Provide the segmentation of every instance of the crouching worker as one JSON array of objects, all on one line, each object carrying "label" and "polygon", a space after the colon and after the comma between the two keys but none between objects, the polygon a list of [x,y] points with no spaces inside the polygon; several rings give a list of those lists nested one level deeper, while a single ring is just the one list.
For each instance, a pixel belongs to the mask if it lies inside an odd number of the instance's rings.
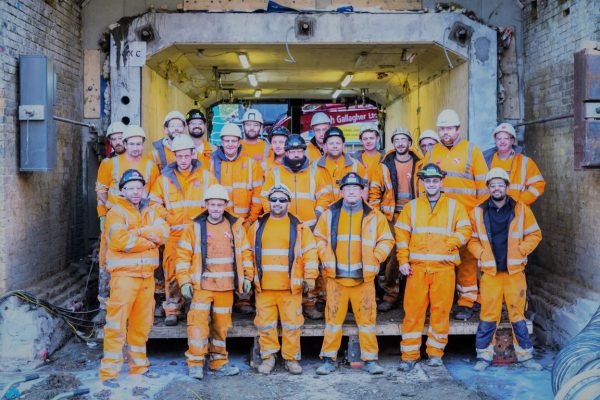
[{"label": "crouching worker", "polygon": [[226,348],[226,335],[232,324],[231,316],[234,290],[245,293],[250,292],[253,275],[252,253],[250,249],[243,224],[243,220],[225,211],[229,202],[226,188],[220,185],[211,185],[204,194],[206,210],[194,219],[183,232],[177,246],[175,268],[176,277],[181,289],[182,296],[191,303],[187,318],[188,350],[186,354],[189,371],[189,376],[198,379],[203,379],[203,369],[206,356],[210,357],[210,369],[221,375],[231,376],[239,374],[239,369],[229,364]]},{"label": "crouching worker", "polygon": [[145,180],[141,173],[133,168],[124,172],[119,182],[120,196],[115,196],[113,206],[107,214],[105,222],[107,237],[106,270],[110,273],[110,293],[107,303],[106,323],[104,329],[104,353],[99,372],[100,379],[109,387],[118,387],[117,379],[123,363],[123,348],[126,338],[128,346],[130,374],[143,374],[149,377],[155,377],[149,370],[149,362],[146,355],[146,344],[150,330],[153,324],[154,298],[154,271],[159,265],[159,246],[165,242],[169,232],[169,228],[158,207],[148,205],[148,200],[144,198]]},{"label": "crouching worker", "polygon": [[530,208],[521,201],[516,201],[507,195],[507,191],[510,186],[509,177],[505,170],[500,168],[492,168],[487,175],[486,181],[490,194],[490,198],[472,210],[471,220],[473,227],[473,235],[468,245],[468,249],[477,259],[481,274],[480,286],[481,308],[480,321],[476,335],[477,361],[474,368],[478,371],[484,371],[492,361],[494,353],[493,339],[501,314],[503,302],[505,301],[513,331],[513,341],[518,362],[525,367],[539,371],[543,367],[533,359],[533,344],[529,337],[525,314],[527,285],[524,271],[528,256],[539,244],[542,237],[540,229]]},{"label": "crouching worker", "polygon": [[280,349],[278,334],[278,319],[281,319],[282,333],[281,353],[285,363],[285,368],[292,374],[302,374],[302,368],[298,362],[301,357],[300,344],[301,328],[305,322],[302,312],[302,292],[314,289],[315,281],[318,276],[318,255],[314,237],[309,227],[303,224],[294,216],[288,213],[288,206],[293,196],[285,185],[274,185],[266,195],[270,212],[259,218],[250,229],[249,234],[250,244],[254,252],[255,260],[254,282],[256,289],[256,308],[257,314],[254,322],[258,333],[262,363],[257,370],[263,374],[269,374],[275,366],[276,354]]},{"label": "crouching worker", "polygon": [[387,257],[395,244],[386,217],[378,211],[369,207],[362,199],[362,192],[368,182],[356,173],[350,171],[339,182],[342,198],[333,204],[320,217],[315,228],[314,233],[326,283],[327,302],[326,300],[324,339],[320,355],[324,362],[316,371],[318,375],[327,375],[336,370],[335,362],[342,338],[343,323],[346,317],[349,303],[351,303],[357,326],[361,352],[360,359],[365,362],[363,370],[371,374],[381,374],[385,371],[377,364],[378,354],[378,346],[376,334],[376,303],[374,279],[378,274],[380,265]]}]

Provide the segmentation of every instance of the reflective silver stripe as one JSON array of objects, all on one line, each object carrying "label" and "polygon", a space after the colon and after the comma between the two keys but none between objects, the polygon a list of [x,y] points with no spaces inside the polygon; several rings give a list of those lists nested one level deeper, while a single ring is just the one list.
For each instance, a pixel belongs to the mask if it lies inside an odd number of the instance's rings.
[{"label": "reflective silver stripe", "polygon": [[253,267],[253,262],[249,260],[244,260],[242,263],[242,267]]},{"label": "reflective silver stripe", "polygon": [[169,203],[168,202],[166,208],[170,210],[173,209],[183,208],[188,207],[202,207],[204,206],[204,202],[199,200],[182,200],[184,201],[180,201]]},{"label": "reflective silver stripe", "polygon": [[465,179],[469,179],[469,180],[473,179],[472,175],[467,173],[455,172],[451,171],[447,171],[447,177],[452,177]]},{"label": "reflective silver stripe", "polygon": [[480,267],[496,267],[495,261],[480,261],[479,264]]},{"label": "reflective silver stripe", "polygon": [[343,241],[359,241],[361,240],[361,236],[359,235],[349,235],[343,234],[345,235],[338,235],[338,242]]},{"label": "reflective silver stripe", "polygon": [[365,352],[361,351],[361,358],[366,359],[376,359],[378,358],[378,354],[377,353]]},{"label": "reflective silver stripe", "polygon": [[405,224],[398,221],[397,221],[394,226],[400,229],[407,230],[405,231],[411,232],[413,232],[412,231],[411,227]]},{"label": "reflective silver stripe", "polygon": [[454,236],[455,235],[459,238],[462,245],[464,245],[466,243],[466,239],[465,238],[462,234],[458,232],[454,232]]},{"label": "reflective silver stripe", "polygon": [[338,268],[341,269],[348,270],[352,271],[362,269],[362,263],[360,263],[350,264],[338,263]]},{"label": "reflective silver stripe", "polygon": [[448,188],[444,187],[442,192],[449,193],[462,194],[475,195],[477,194],[477,190],[472,189],[458,188]]},{"label": "reflective silver stripe", "polygon": [[439,340],[443,339],[447,339],[448,338],[448,334],[440,334],[433,331],[431,327],[429,327],[428,332],[428,334],[432,335],[435,338]]},{"label": "reflective silver stripe", "polygon": [[519,259],[510,259],[510,257],[507,261],[507,264],[510,265],[520,265],[526,262],[527,260],[527,258]]},{"label": "reflective silver stripe", "polygon": [[222,264],[230,264],[234,262],[234,258],[232,257],[227,257],[223,258],[208,258],[206,259],[206,263],[207,265]]},{"label": "reflective silver stripe", "polygon": [[113,234],[116,229],[128,229],[128,226],[125,224],[113,224],[110,228],[108,232],[108,237],[110,238]]},{"label": "reflective silver stripe", "polygon": [[232,308],[230,307],[213,307],[212,309],[213,313],[220,314],[229,314],[232,312]]},{"label": "reflective silver stripe", "polygon": [[335,262],[327,261],[325,262],[323,262],[322,265],[326,268],[335,268]]},{"label": "reflective silver stripe", "polygon": [[121,267],[136,267],[146,265],[158,265],[160,259],[156,258],[137,258],[135,259],[111,259],[106,261],[106,267],[109,269]]},{"label": "reflective silver stripe", "polygon": [[540,195],[539,191],[535,188],[533,187],[529,187],[528,190],[529,191],[533,193],[536,197],[539,197]]},{"label": "reflective silver stripe", "polygon": [[411,193],[398,192],[396,198],[397,199],[410,199],[411,197]]},{"label": "reflective silver stripe", "polygon": [[260,353],[261,357],[265,357],[271,355],[271,354],[275,354],[279,351],[277,350],[270,350],[262,351],[261,349]]},{"label": "reflective silver stripe", "polygon": [[276,328],[277,326],[277,321],[275,321],[268,324],[262,325],[255,325],[256,329],[260,331],[265,331]]},{"label": "reflective silver stripe", "polygon": [[536,231],[540,229],[538,225],[539,224],[535,224],[531,226],[523,231],[523,234],[526,235],[527,235]]},{"label": "reflective silver stripe", "polygon": [[134,358],[130,357],[130,361],[134,364],[138,366],[142,366],[148,364],[148,359],[146,358]]},{"label": "reflective silver stripe", "polygon": [[402,339],[420,339],[422,336],[422,332],[408,332],[404,333],[404,331],[401,335]]},{"label": "reflective silver stripe", "polygon": [[234,272],[232,271],[229,271],[225,272],[203,272],[202,274],[202,278],[225,278],[234,277]]},{"label": "reflective silver stripe", "polygon": [[263,249],[262,251],[262,255],[265,256],[288,256],[289,252],[289,250],[285,249]]},{"label": "reflective silver stripe", "polygon": [[[316,244],[311,244],[303,248],[302,249],[302,253],[305,253],[313,249],[317,248]],[[287,255],[287,254],[288,253],[284,254]]]},{"label": "reflective silver stripe", "polygon": [[244,214],[249,212],[249,208],[238,207],[234,207],[234,212],[237,214]]},{"label": "reflective silver stripe", "polygon": [[419,345],[401,345],[401,350],[402,352],[419,351],[421,346]]},{"label": "reflective silver stripe", "polygon": [[403,248],[408,248],[408,243],[406,242],[397,242],[396,244],[396,248],[398,249]]},{"label": "reflective silver stripe", "polygon": [[306,262],[304,265],[305,269],[318,269],[318,263],[316,262]]},{"label": "reflective silver stripe", "polygon": [[526,185],[529,185],[539,181],[543,181],[543,176],[541,175],[537,175],[532,177],[527,180]]},{"label": "reflective silver stripe", "polygon": [[211,343],[213,346],[222,347],[226,347],[226,342],[224,341],[219,340],[215,339],[211,339]]},{"label": "reflective silver stripe", "polygon": [[128,345],[128,347],[129,351],[134,352],[146,354],[146,347],[144,346],[138,346]]},{"label": "reflective silver stripe", "polygon": [[293,278],[291,281],[292,285],[302,285],[304,281],[302,278]]},{"label": "reflective silver stripe", "polygon": [[452,262],[460,260],[460,256],[458,254],[454,255],[442,255],[432,254],[414,253],[410,252],[409,258],[414,260],[431,261],[450,261]]},{"label": "reflective silver stripe", "polygon": [[371,185],[371,187],[375,187],[381,189],[382,189],[382,187],[379,183],[375,181],[371,181],[370,187]]},{"label": "reflective silver stripe", "polygon": [[180,231],[184,230],[187,226],[187,224],[180,224],[178,225],[174,225],[170,226],[170,230],[173,231]]},{"label": "reflective silver stripe", "polygon": [[146,175],[145,177],[146,183],[147,185],[150,179],[151,171],[153,163],[149,160],[147,160],[146,163]]},{"label": "reflective silver stripe", "polygon": [[[312,166],[311,164],[310,172],[309,177],[310,175],[309,184],[309,189],[310,193],[315,193],[316,189],[316,175],[317,163],[313,162]],[[327,188],[319,192],[319,194],[316,194],[317,198],[321,193],[322,192],[327,192]]]},{"label": "reflective silver stripe", "polygon": [[236,189],[248,189],[248,184],[245,182],[234,182],[232,185],[233,188]]},{"label": "reflective silver stripe", "polygon": [[458,284],[457,283],[456,287],[458,291],[463,293],[465,292],[476,291],[478,290],[478,286],[477,285],[469,286],[462,286]]},{"label": "reflective silver stripe", "polygon": [[478,175],[474,176],[474,179],[478,181],[485,181],[487,174],[481,174],[483,175]]},{"label": "reflective silver stripe", "polygon": [[336,332],[342,329],[342,325],[337,325],[326,323],[325,326],[325,330],[332,332]]},{"label": "reflective silver stripe", "polygon": [[302,192],[295,192],[292,196],[296,199],[301,199],[314,200],[314,198],[310,193]]},{"label": "reflective silver stripe", "polygon": [[252,204],[262,204],[262,200],[261,202],[260,198],[254,197],[253,196],[251,200]]},{"label": "reflective silver stripe", "polygon": [[453,224],[456,205],[456,200],[452,199],[448,199],[449,201],[448,221],[447,228],[447,233],[448,235],[452,234],[453,230]]},{"label": "reflective silver stripe", "polygon": [[457,220],[456,228],[460,228],[465,226],[469,226],[471,225],[469,220],[459,220],[458,222]]},{"label": "reflective silver stripe", "polygon": [[427,345],[433,347],[444,350],[443,349],[445,348],[445,344],[439,342],[431,337],[429,337],[426,342]]},{"label": "reflective silver stripe", "polygon": [[358,325],[357,326],[359,332],[368,333],[375,333],[375,325],[362,326]]},{"label": "reflective silver stripe", "polygon": [[364,266],[364,271],[378,273],[380,268],[379,266],[365,265]]},{"label": "reflective silver stripe", "polygon": [[[317,221],[316,219],[310,219],[312,220],[308,220],[304,221],[304,223],[307,227],[311,227],[315,225]],[[317,212],[322,213],[323,211],[324,210],[320,207],[318,207],[314,210]]]},{"label": "reflective silver stripe", "polygon": [[111,370],[117,372],[119,372],[121,368],[121,364],[117,364],[115,363],[109,362],[102,360],[101,363],[101,368],[104,369]]},{"label": "reflective silver stripe", "polygon": [[193,310],[210,310],[211,308],[211,304],[209,303],[197,303],[193,302],[190,306],[190,309]]},{"label": "reflective silver stripe", "polygon": [[409,203],[410,205],[411,210],[410,215],[410,227],[407,229],[406,229],[409,233],[413,229],[411,228],[416,226],[416,214],[417,202],[414,200],[413,200]]},{"label": "reflective silver stripe", "polygon": [[184,263],[180,263],[176,264],[175,269],[177,271],[185,270],[189,270],[191,266],[190,263],[188,263],[182,262]]},{"label": "reflective silver stripe", "polygon": [[467,293],[460,293],[460,294],[461,297],[465,297],[475,301],[477,301],[477,295],[473,293],[469,292],[465,292]]},{"label": "reflective silver stripe", "polygon": [[195,281],[199,281],[203,278],[202,277],[200,273],[196,273],[191,275],[191,280]]},{"label": "reflective silver stripe", "polygon": [[337,351],[329,351],[327,352],[321,351],[320,354],[321,357],[327,357],[332,358],[337,356]]},{"label": "reflective silver stripe", "polygon": [[[484,231],[485,227],[482,226],[481,221],[481,214],[482,212],[480,208],[476,208],[475,212],[476,226],[473,231],[473,236],[477,235],[476,237],[483,241],[489,241],[487,235]],[[475,230],[479,230],[480,228],[484,229],[478,235]]]},{"label": "reflective silver stripe", "polygon": [[118,186],[118,182],[120,181],[119,172],[119,164],[120,156],[118,156],[113,158],[112,157],[113,163],[113,180],[114,184]]},{"label": "reflective silver stripe", "polygon": [[137,239],[133,234],[129,234],[129,239],[127,244],[125,248],[124,247],[124,252],[129,253],[133,248],[135,244],[136,239]]},{"label": "reflective silver stripe", "polygon": [[520,191],[525,187],[521,184],[518,184],[514,183],[509,185],[509,189],[519,191]]},{"label": "reflective silver stripe", "polygon": [[120,330],[121,328],[120,323],[115,321],[106,320],[105,323],[105,328],[116,330]]},{"label": "reflective silver stripe", "polygon": [[120,361],[124,360],[123,359],[123,355],[122,353],[110,352],[104,352],[103,355],[104,358],[113,359]]},{"label": "reflective silver stripe", "polygon": [[188,352],[185,353],[187,359],[194,361],[204,361],[205,359],[205,357],[203,356],[197,356],[193,355]]},{"label": "reflective silver stripe", "polygon": [[447,230],[445,228],[433,227],[415,227],[412,232],[414,234],[430,233],[437,234],[446,234]]},{"label": "reflective silver stripe", "polygon": [[211,355],[211,359],[214,360],[227,359],[227,355],[216,354],[214,353],[212,354]]},{"label": "reflective silver stripe", "polygon": [[192,339],[188,339],[188,345],[196,347],[201,348],[207,345],[208,344],[208,340],[207,339],[199,340]]},{"label": "reflective silver stripe", "polygon": [[302,328],[302,324],[294,325],[286,323],[282,321],[281,324],[283,329],[290,330],[297,330]]},{"label": "reflective silver stripe", "polygon": [[262,270],[266,272],[285,272],[287,273],[289,269],[289,266],[287,265],[267,264],[263,265],[262,266]]}]

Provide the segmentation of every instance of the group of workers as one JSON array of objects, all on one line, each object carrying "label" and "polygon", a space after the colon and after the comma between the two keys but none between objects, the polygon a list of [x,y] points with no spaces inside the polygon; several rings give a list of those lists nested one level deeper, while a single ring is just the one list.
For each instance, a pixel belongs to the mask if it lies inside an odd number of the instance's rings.
[{"label": "group of workers", "polygon": [[[164,117],[164,137],[153,143],[150,157],[143,156],[146,135],[142,127],[112,123],[106,133],[113,151],[100,165],[96,187],[101,230],[99,298],[104,315],[104,352],[99,379],[114,387],[124,360],[123,349],[127,341],[129,372],[153,377],[146,354],[146,343],[155,316],[164,313],[167,326],[187,317],[188,349],[186,353],[190,376],[202,380],[205,364],[219,375],[236,375],[240,370],[228,362],[226,342],[234,305],[243,313],[254,313],[262,361],[257,371],[268,375],[275,366],[276,354],[280,351],[288,372],[302,374],[300,340],[304,317],[326,320],[318,374],[326,375],[336,370],[336,360],[349,307],[355,316],[364,371],[381,375],[376,334],[376,311],[387,312],[398,305],[401,277],[405,277],[400,370],[409,372],[421,358],[421,344],[428,308],[430,317],[426,343],[427,365],[441,367],[456,290],[457,300],[455,319],[471,319],[475,303],[482,307],[476,336],[477,370],[482,371],[492,362],[494,335],[506,302],[518,362],[529,368],[542,368],[534,359],[525,317],[526,283],[524,272],[527,258],[541,240],[541,233],[529,205],[543,194],[545,182],[536,164],[517,147],[515,127],[503,122],[493,132],[496,146],[486,152],[462,137],[459,114],[448,108],[437,116],[437,131],[422,131],[415,147],[410,131],[400,127],[391,133],[392,150],[384,153],[379,126],[366,123],[359,131],[363,150],[350,155],[344,151],[345,135],[324,112],[312,115],[310,141],[281,127],[272,128],[266,141],[261,138],[265,123],[258,109],[246,109],[241,124],[225,123],[220,132],[220,146],[209,144],[206,116],[195,108],[184,115],[174,110]],[[164,300],[155,307],[155,293],[164,291]],[[376,284],[384,291],[377,305]]]}]

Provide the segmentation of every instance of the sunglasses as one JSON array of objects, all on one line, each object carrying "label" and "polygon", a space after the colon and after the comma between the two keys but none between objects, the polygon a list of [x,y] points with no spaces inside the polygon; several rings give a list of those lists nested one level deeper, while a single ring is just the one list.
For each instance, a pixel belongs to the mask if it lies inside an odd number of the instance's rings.
[{"label": "sunglasses", "polygon": [[269,201],[275,203],[279,202],[280,203],[287,203],[288,201],[288,199],[286,198],[270,198]]}]

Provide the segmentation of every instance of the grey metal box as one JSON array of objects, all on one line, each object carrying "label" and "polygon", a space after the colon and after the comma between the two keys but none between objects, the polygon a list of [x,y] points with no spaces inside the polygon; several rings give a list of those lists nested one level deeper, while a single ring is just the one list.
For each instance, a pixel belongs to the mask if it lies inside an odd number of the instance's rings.
[{"label": "grey metal box", "polygon": [[53,62],[44,55],[21,55],[19,65],[19,85],[20,103],[19,112],[20,128],[19,132],[20,138],[20,171],[48,171],[56,168],[56,136],[55,123],[53,119],[53,109],[56,90],[56,75]]}]

